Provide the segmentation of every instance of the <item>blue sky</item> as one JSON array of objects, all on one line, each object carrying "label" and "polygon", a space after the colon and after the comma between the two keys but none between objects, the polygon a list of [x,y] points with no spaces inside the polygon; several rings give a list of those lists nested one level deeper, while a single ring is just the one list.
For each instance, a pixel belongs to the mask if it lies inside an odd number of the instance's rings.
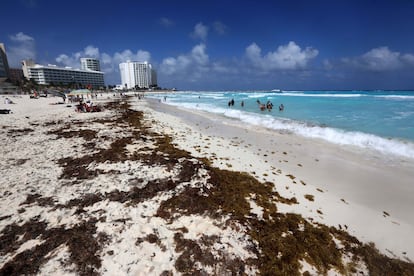
[{"label": "blue sky", "polygon": [[107,84],[120,84],[119,63],[127,60],[151,62],[157,70],[160,87],[176,87],[183,90],[266,89],[414,89],[414,0],[371,1],[367,0],[265,1],[256,0],[164,1],[159,0],[147,1],[118,0],[114,1],[73,0],[69,1],[43,0],[2,0],[0,14],[0,42],[5,44],[10,66],[17,67],[22,59],[31,58],[40,64],[80,67],[79,57],[99,57]]}]

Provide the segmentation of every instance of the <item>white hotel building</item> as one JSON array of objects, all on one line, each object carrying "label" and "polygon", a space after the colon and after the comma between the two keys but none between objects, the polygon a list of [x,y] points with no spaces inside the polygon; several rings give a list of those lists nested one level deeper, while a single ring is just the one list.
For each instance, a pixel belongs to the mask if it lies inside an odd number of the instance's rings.
[{"label": "white hotel building", "polygon": [[80,58],[81,65],[81,69],[84,70],[101,71],[100,67],[100,63],[98,59],[92,58]]},{"label": "white hotel building", "polygon": [[156,71],[153,69],[151,64],[147,62],[136,62],[126,61],[128,62],[120,63],[119,65],[121,77],[122,85],[123,88],[132,89],[136,87],[143,88],[149,88],[157,85],[157,80]]},{"label": "white hotel building", "polygon": [[30,80],[31,79],[35,81],[39,84],[45,85],[58,84],[80,84],[85,86],[90,85],[95,88],[97,88],[105,86],[104,81],[104,73],[99,71],[93,71],[89,69],[74,69],[70,67],[58,67],[55,65],[49,65],[45,66],[37,64],[30,60],[23,60],[22,65],[23,73],[26,79]]}]

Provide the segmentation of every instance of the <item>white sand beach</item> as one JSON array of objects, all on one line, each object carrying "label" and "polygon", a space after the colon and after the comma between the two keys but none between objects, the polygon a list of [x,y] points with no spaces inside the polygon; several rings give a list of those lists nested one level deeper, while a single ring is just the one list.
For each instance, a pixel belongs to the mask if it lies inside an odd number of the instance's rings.
[{"label": "white sand beach", "polygon": [[[208,114],[181,110],[158,102],[142,100],[132,97],[129,102],[133,110],[143,111],[143,119],[151,133],[169,134],[172,145],[189,153],[190,157],[177,157],[178,162],[172,162],[175,156],[167,146],[161,147],[158,136],[142,130],[139,135],[132,129],[136,122],[113,121],[121,113],[109,107],[98,113],[76,113],[73,106],[58,103],[60,98],[30,99],[25,95],[11,98],[15,104],[5,104],[1,97],[0,109],[12,109],[12,114],[0,114],[1,159],[0,200],[0,269],[13,275],[25,272],[46,275],[98,274],[109,275],[177,275],[196,270],[213,275],[225,275],[237,269],[248,275],[256,275],[261,269],[253,260],[265,250],[253,239],[250,224],[229,218],[234,214],[215,217],[177,209],[173,213],[173,199],[186,191],[201,189],[196,195],[208,194],[213,184],[209,168],[201,163],[200,158],[206,158],[212,166],[226,171],[245,172],[263,183],[271,183],[273,190],[283,198],[296,200],[297,204],[277,203],[277,212],[281,214],[295,213],[302,216],[313,227],[318,227],[318,223],[344,230],[364,243],[373,243],[383,255],[410,263],[414,260],[414,217],[411,213],[414,190],[414,160],[383,156],[379,153],[334,145],[321,141],[249,126],[241,127],[228,120]],[[325,267],[312,262],[312,254],[300,260],[299,272],[308,271],[311,275],[324,274],[368,274],[369,267],[361,258],[351,261],[351,252],[342,255],[343,271],[332,265]],[[267,220],[269,211],[259,195],[252,192],[246,200],[250,205],[249,219],[260,221]],[[83,255],[82,247],[95,248],[80,261],[76,256],[76,246]],[[18,265],[30,255],[36,265],[24,269]],[[93,101],[104,106],[115,98],[104,95]],[[204,255],[212,254],[211,260],[197,260],[196,249]],[[332,234],[337,248],[341,248],[342,242]],[[183,169],[187,167],[195,172],[190,177]],[[290,230],[281,236],[291,235]]]}]

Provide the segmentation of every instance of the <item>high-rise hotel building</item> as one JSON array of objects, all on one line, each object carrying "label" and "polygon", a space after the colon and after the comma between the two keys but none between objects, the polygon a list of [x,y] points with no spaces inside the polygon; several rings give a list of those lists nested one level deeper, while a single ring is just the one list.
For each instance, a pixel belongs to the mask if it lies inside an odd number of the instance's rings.
[{"label": "high-rise hotel building", "polygon": [[81,69],[83,70],[100,71],[100,63],[98,59],[92,58],[80,58],[81,64]]},{"label": "high-rise hotel building", "polygon": [[147,62],[135,62],[127,61],[119,64],[120,71],[122,84],[122,87],[129,89],[137,87],[142,88],[149,88],[157,85],[157,80],[156,71],[153,69],[151,64]]},{"label": "high-rise hotel building", "polygon": [[104,73],[99,71],[94,71],[90,69],[74,69],[70,67],[58,67],[55,65],[47,65],[47,66],[36,64],[31,60],[23,60],[22,65],[23,73],[26,79],[30,80],[31,79],[42,85],[61,84],[67,85],[70,84],[80,84],[86,86],[91,86],[94,88],[99,88],[104,86]]},{"label": "high-rise hotel building", "polygon": [[9,75],[9,69],[7,57],[4,45],[3,43],[0,43],[0,78],[6,79]]}]

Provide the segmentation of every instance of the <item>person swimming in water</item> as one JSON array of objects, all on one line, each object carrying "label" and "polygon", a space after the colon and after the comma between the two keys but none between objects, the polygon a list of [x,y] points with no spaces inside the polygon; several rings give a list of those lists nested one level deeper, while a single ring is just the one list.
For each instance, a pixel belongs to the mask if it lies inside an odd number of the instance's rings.
[{"label": "person swimming in water", "polygon": [[264,111],[266,109],[266,105],[264,104],[260,104],[259,107],[261,111]]},{"label": "person swimming in water", "polygon": [[273,106],[273,105],[270,100],[269,100],[266,105],[266,107],[269,111],[272,110]]}]

